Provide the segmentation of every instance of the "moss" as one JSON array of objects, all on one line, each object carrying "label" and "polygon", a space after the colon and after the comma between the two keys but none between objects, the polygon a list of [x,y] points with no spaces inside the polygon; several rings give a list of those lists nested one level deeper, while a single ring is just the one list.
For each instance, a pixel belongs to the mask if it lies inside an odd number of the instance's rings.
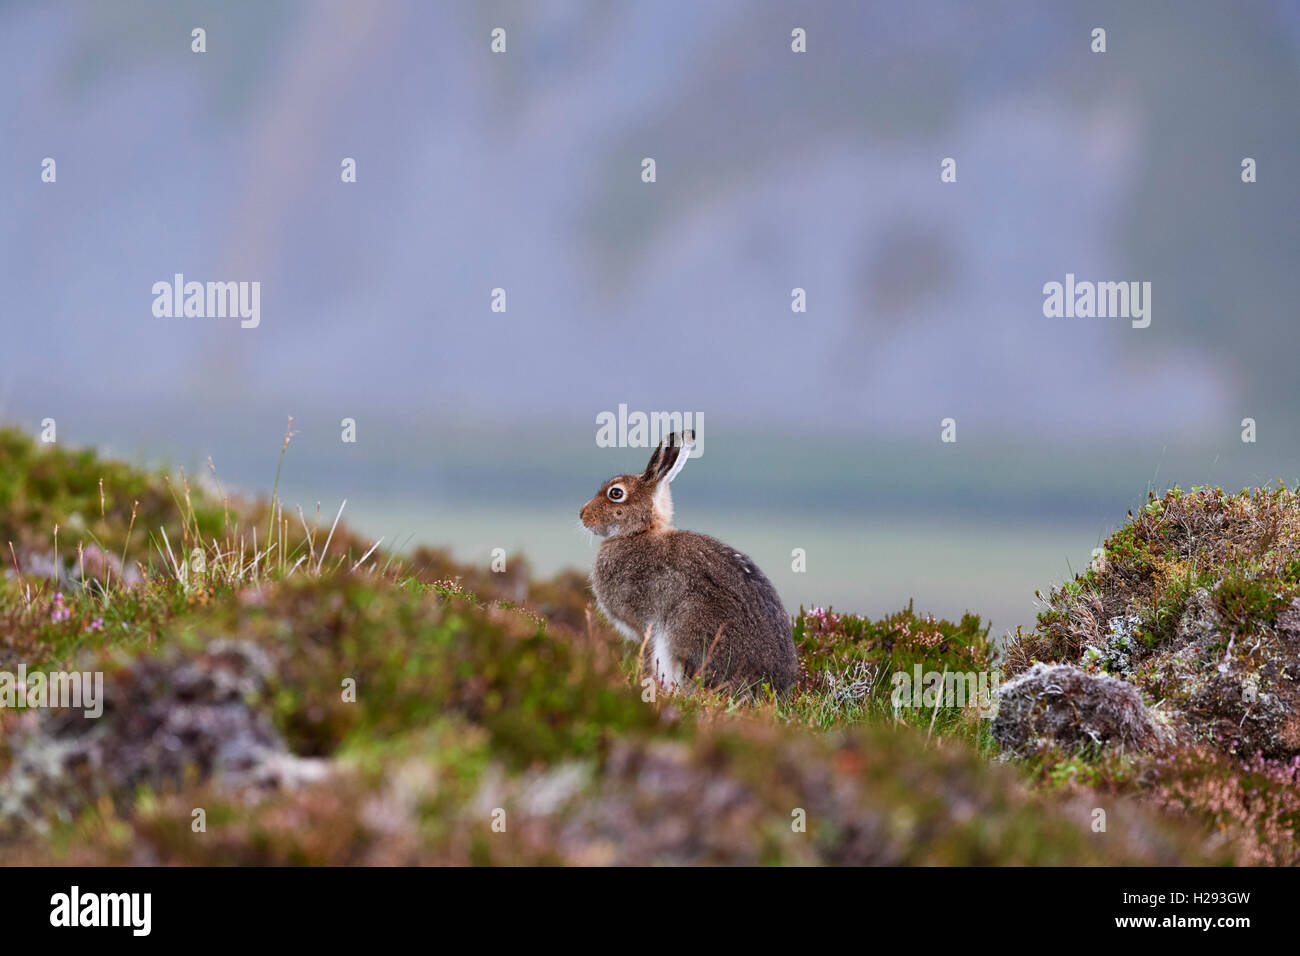
[{"label": "moss", "polygon": [[1225,577],[1213,592],[1214,605],[1221,619],[1230,626],[1236,634],[1249,635],[1263,627],[1274,624],[1278,615],[1290,602],[1289,590],[1282,580],[1272,576],[1254,577],[1239,573],[1234,576]]}]

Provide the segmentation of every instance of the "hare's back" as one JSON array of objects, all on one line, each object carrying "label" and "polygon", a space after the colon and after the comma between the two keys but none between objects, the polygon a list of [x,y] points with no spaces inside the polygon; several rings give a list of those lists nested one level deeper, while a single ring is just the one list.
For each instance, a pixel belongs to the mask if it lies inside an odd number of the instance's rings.
[{"label": "hare's back", "polygon": [[671,563],[684,571],[689,584],[688,601],[692,604],[707,604],[721,612],[725,611],[752,626],[789,631],[789,621],[775,588],[756,563],[745,554],[713,537],[695,532],[680,531],[671,536]]},{"label": "hare's back", "polygon": [[798,661],[792,638],[790,620],[772,584],[749,557],[716,539],[693,533],[686,533],[675,543],[674,565],[683,569],[691,584],[687,596],[670,611],[665,622],[672,648],[685,665],[687,674],[701,673],[707,686],[770,684],[779,691],[787,689],[798,677]]}]

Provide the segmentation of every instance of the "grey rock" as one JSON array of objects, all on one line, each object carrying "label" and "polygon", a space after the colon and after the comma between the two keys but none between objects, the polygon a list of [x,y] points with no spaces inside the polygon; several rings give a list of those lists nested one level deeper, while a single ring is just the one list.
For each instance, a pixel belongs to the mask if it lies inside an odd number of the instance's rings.
[{"label": "grey rock", "polygon": [[1148,709],[1135,685],[1114,677],[1090,674],[1074,665],[1039,663],[999,686],[997,712],[990,731],[1007,753],[1025,757],[1050,744],[1070,749],[1089,745],[1121,747],[1127,749],[1152,749],[1169,740],[1171,736],[1163,721]]},{"label": "grey rock", "polygon": [[142,786],[158,792],[194,780],[212,780],[227,788],[267,791],[323,777],[326,763],[292,756],[271,724],[266,696],[272,666],[261,649],[247,642],[214,641],[198,654],[142,657],[105,678],[103,712],[99,718],[86,717],[82,710],[44,710],[28,714],[27,726],[12,747],[13,761],[0,786],[0,826],[42,826],[51,817],[70,821],[80,808],[106,796],[122,807],[131,801]]}]

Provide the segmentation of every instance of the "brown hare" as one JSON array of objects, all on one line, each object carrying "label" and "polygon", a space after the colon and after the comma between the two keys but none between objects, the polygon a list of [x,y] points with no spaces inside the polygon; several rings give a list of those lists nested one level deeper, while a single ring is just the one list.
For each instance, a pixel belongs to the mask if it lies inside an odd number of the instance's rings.
[{"label": "brown hare", "polygon": [[600,609],[626,637],[646,647],[646,659],[661,682],[672,688],[698,678],[703,686],[748,696],[766,684],[779,693],[794,684],[799,670],[790,621],[772,584],[750,558],[712,537],[673,528],[673,507],[669,484],[683,468],[694,445],[693,432],[685,431],[664,437],[642,475],[620,475],[607,480],[579,512],[583,525],[604,538],[592,571],[592,586]]}]

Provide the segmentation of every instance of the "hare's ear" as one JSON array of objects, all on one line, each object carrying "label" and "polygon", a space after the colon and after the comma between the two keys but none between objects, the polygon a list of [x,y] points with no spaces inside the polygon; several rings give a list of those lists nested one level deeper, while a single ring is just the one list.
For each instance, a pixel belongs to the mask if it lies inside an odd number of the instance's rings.
[{"label": "hare's ear", "polygon": [[682,432],[670,434],[664,437],[652,455],[642,479],[648,483],[671,482],[684,467],[694,445],[694,431],[687,430]]}]

